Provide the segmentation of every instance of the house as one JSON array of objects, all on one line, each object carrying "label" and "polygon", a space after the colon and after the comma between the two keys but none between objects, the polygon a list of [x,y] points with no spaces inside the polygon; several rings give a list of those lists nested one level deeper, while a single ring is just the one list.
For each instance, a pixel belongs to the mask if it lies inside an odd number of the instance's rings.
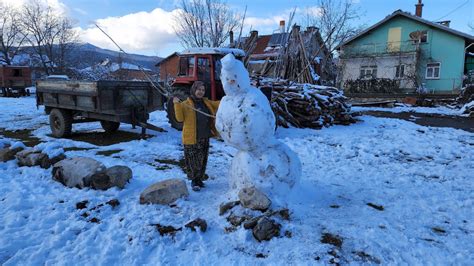
[{"label": "house", "polygon": [[[258,30],[251,31],[249,37],[240,38],[235,45],[236,46],[244,49],[248,54],[246,61],[247,68],[252,75],[262,76],[279,77],[284,79],[293,78],[285,66],[278,66],[278,64],[284,61],[284,55],[288,56],[305,57],[311,66],[316,76],[322,80],[332,80],[335,76],[332,65],[332,55],[325,45],[318,28],[312,26],[308,27],[303,31],[300,30],[300,26],[295,25],[290,32],[286,32],[285,27],[285,21],[280,21],[280,28],[269,35],[258,35]],[[304,62],[298,62],[303,65],[299,72],[304,68]],[[300,55],[302,53],[306,54],[304,56]]]},{"label": "house", "polygon": [[340,74],[338,79],[345,91],[350,93],[365,92],[374,92],[393,93],[421,91],[431,93],[453,93],[460,89],[467,70],[466,65],[467,54],[474,49],[474,36],[449,28],[449,21],[435,22],[422,18],[422,1],[418,0],[415,15],[399,10],[394,12],[379,22],[346,41],[338,47],[340,52],[339,63]]},{"label": "house", "polygon": [[160,82],[161,81],[166,81],[171,80],[177,76],[178,75],[179,67],[179,56],[178,52],[175,52],[163,59],[155,65],[158,69]]}]

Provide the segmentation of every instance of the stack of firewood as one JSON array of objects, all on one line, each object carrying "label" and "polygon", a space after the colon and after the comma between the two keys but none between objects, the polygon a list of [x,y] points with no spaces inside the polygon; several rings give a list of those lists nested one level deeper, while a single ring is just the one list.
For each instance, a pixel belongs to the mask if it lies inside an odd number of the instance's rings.
[{"label": "stack of firewood", "polygon": [[[302,128],[314,128],[319,129],[325,126],[329,126],[335,124],[349,125],[355,121],[350,114],[350,105],[346,103],[346,99],[341,90],[331,87],[320,86],[308,84],[285,84],[285,82],[275,82],[271,84],[273,88],[271,105],[277,119],[278,126],[287,127],[291,126]],[[270,86],[267,82],[266,86]]]}]

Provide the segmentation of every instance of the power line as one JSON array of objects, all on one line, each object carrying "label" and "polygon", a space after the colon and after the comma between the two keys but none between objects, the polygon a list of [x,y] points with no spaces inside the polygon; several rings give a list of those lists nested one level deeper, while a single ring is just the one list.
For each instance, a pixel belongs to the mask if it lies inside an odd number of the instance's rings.
[{"label": "power line", "polygon": [[433,21],[439,21],[444,18],[448,16],[458,10],[462,7],[469,3],[470,1],[471,0],[467,0],[467,1],[463,3],[459,6],[455,8],[455,9],[451,11],[447,14]]}]

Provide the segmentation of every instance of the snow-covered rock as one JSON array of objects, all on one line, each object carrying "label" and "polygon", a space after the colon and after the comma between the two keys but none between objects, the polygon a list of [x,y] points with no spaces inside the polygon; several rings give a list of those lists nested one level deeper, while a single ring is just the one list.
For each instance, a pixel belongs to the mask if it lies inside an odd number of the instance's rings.
[{"label": "snow-covered rock", "polygon": [[181,179],[175,178],[158,182],[150,186],[143,191],[140,196],[140,204],[160,204],[165,205],[169,204],[182,197],[185,197],[189,195],[186,185],[185,181]]},{"label": "snow-covered rock", "polygon": [[238,194],[240,202],[243,207],[248,208],[254,210],[266,211],[270,206],[271,205],[271,201],[266,195],[256,188],[254,187],[247,187],[249,188],[244,188],[240,190]]},{"label": "snow-covered rock", "polygon": [[42,164],[45,165],[47,164],[48,156],[45,154],[40,152],[36,152],[36,151],[32,149],[28,149],[18,152],[15,156],[18,161],[18,165],[21,166],[38,166]]},{"label": "snow-covered rock", "polygon": [[289,190],[294,186],[301,174],[301,164],[297,155],[283,143],[277,140],[274,135],[275,129],[275,118],[269,103],[267,99],[261,91],[251,85],[249,75],[242,62],[235,59],[230,53],[221,60],[222,64],[221,78],[226,95],[221,101],[216,117],[216,127],[225,142],[239,150],[232,162],[230,172],[230,182],[231,188],[238,192],[242,188],[255,186],[272,199],[278,200],[288,194]]},{"label": "snow-covered rock", "polygon": [[15,155],[19,152],[23,150],[24,149],[20,147],[14,148],[7,147],[0,149],[0,162],[4,162],[9,161],[15,159]]},{"label": "snow-covered rock", "polygon": [[65,159],[55,164],[54,164],[52,172],[53,176],[53,180],[57,181],[68,187],[73,188],[73,187],[82,188],[90,186],[91,182],[91,177],[105,172],[106,168],[103,164],[93,159],[85,157],[77,157]]},{"label": "snow-covered rock", "polygon": [[105,172],[101,172],[97,174],[94,174],[91,178],[91,187],[95,189],[106,190],[113,187],[117,187],[123,189],[128,181],[132,178],[132,171],[129,167],[125,166],[115,166],[108,168]]}]

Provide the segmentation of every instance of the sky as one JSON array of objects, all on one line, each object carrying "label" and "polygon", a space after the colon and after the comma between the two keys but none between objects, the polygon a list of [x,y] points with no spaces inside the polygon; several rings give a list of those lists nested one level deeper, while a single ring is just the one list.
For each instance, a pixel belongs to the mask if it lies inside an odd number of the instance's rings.
[{"label": "sky", "polygon": [[[102,48],[116,49],[110,40],[94,26],[95,22],[102,28],[127,52],[165,57],[172,53],[183,49],[180,44],[173,30],[173,19],[177,12],[180,0],[46,0],[51,5],[64,12],[74,19],[82,41],[91,43]],[[238,12],[243,12],[247,6],[244,37],[250,29],[258,30],[259,34],[269,34],[278,28],[280,19],[288,21],[290,12],[296,7],[297,12],[294,22],[303,24],[302,14],[307,10],[317,8],[317,0],[294,0],[290,1],[278,0],[226,0],[231,8]],[[451,20],[451,28],[474,35],[468,24],[474,25],[474,0],[424,0],[423,18],[433,21],[446,20]],[[360,25],[371,26],[398,9],[414,13],[417,0],[352,0],[362,15],[356,23]],[[18,5],[27,0],[0,0]]]}]

